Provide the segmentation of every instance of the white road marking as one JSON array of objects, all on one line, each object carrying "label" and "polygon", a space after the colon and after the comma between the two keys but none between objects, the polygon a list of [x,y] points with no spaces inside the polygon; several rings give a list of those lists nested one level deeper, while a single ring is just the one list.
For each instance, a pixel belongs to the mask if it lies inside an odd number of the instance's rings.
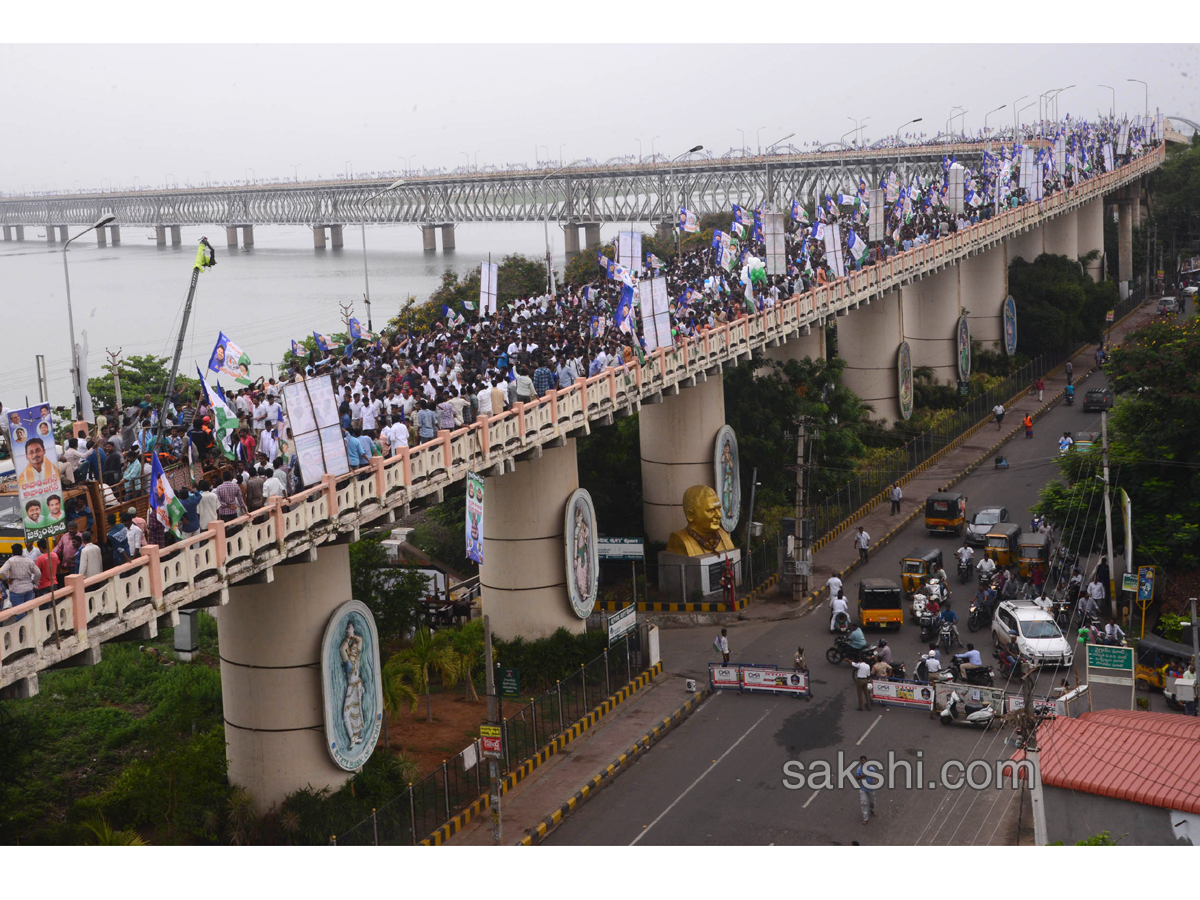
[{"label": "white road marking", "polygon": [[860,746],[867,737],[882,718],[882,714],[879,714],[876,719],[868,728],[861,738],[856,742],[856,746]]},{"label": "white road marking", "polygon": [[819,794],[821,790],[817,789],[819,790],[814,790],[813,794],[809,797],[807,801],[803,804],[802,809],[806,809],[811,803]]},{"label": "white road marking", "polygon": [[630,842],[630,846],[637,844],[648,831],[656,825],[724,759],[773,711],[774,706],[765,711],[761,717],[752,725],[716,760],[696,779],[655,819],[649,825],[645,826],[641,833]]}]

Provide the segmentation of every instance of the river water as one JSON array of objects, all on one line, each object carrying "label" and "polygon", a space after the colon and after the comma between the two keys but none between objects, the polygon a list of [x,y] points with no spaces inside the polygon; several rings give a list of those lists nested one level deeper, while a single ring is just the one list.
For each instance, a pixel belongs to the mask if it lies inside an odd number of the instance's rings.
[{"label": "river water", "polygon": [[[311,229],[297,226],[257,226],[253,250],[227,251],[223,227],[183,228],[181,247],[156,247],[152,229],[124,227],[121,246],[100,248],[90,233],[71,244],[69,266],[77,340],[85,331],[88,345],[87,375],[101,374],[106,348],[121,348],[124,357],[151,353],[169,357],[173,351],[198,239],[206,234],[217,251],[218,265],[200,277],[180,369],[194,374],[196,363],[205,363],[221,330],[252,358],[252,376],[270,375],[269,362],[279,363],[291,340],[311,333],[343,331],[338,303],[354,302],[356,316],[366,325],[361,230],[347,226],[343,250],[313,250]],[[39,227],[25,227],[26,241],[0,242],[0,308],[8,325],[0,383],[0,401],[6,407],[38,402],[35,355],[45,354],[51,404],[71,406],[69,338],[61,244],[48,245]],[[474,224],[456,227],[456,252],[424,254],[419,229],[412,226],[367,228],[367,248],[373,323],[378,329],[412,296],[423,302],[437,286],[446,267],[465,275],[492,254],[493,262],[512,252],[540,258],[546,253],[542,226],[534,224]],[[552,226],[549,236],[557,270],[562,271],[563,233]]]}]

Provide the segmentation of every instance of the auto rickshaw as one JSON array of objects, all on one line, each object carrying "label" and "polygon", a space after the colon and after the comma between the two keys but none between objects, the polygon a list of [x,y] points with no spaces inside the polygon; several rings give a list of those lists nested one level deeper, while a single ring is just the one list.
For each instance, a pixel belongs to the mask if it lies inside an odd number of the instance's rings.
[{"label": "auto rickshaw", "polygon": [[929,496],[926,501],[925,526],[931,535],[938,533],[948,533],[961,536],[966,526],[966,510],[967,496],[957,492],[937,492]]},{"label": "auto rickshaw", "polygon": [[915,548],[901,560],[901,583],[905,592],[908,597],[919,590],[935,569],[943,567],[943,553],[941,549]]},{"label": "auto rickshaw", "polygon": [[985,555],[1001,567],[1009,566],[1018,559],[1018,543],[1021,537],[1022,529],[1018,523],[998,523],[989,531],[984,551]]},{"label": "auto rickshaw", "polygon": [[1167,674],[1174,664],[1179,663],[1179,673],[1185,672],[1192,657],[1192,650],[1190,646],[1150,634],[1140,639],[1137,644],[1135,670],[1136,688],[1141,691],[1158,690],[1163,692],[1169,705],[1174,709],[1182,708],[1182,700],[1176,698],[1175,683],[1179,675]]},{"label": "auto rickshaw", "polygon": [[1017,554],[1018,574],[1021,578],[1028,580],[1032,578],[1034,566],[1040,566],[1043,574],[1048,574],[1051,544],[1049,534],[1040,533],[1032,534],[1023,534],[1019,537]]},{"label": "auto rickshaw", "polygon": [[871,625],[883,628],[892,627],[899,629],[904,619],[902,590],[898,583],[890,579],[868,578],[859,582],[858,601],[858,621],[863,626]]}]

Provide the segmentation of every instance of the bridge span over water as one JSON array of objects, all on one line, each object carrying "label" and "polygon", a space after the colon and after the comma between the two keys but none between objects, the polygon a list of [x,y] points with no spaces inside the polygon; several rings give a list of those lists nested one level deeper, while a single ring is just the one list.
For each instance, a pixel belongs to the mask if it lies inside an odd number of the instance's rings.
[{"label": "bridge span over water", "polygon": [[322,483],[165,548],[146,545],[137,560],[93,577],[68,576],[65,588],[0,614],[0,687],[11,697],[36,693],[39,673],[49,668],[96,663],[107,640],[149,637],[178,620],[180,610],[220,606],[223,699],[231,781],[247,788],[261,811],[301,786],[339,785],[348,774],[334,765],[324,747],[319,657],[322,633],[331,612],[350,597],[348,543],[365,529],[407,513],[414,504],[440,501],[443,491],[472,471],[485,474],[487,499],[481,581],[483,609],[501,636],[541,636],[562,626],[579,631],[585,626],[568,601],[564,560],[564,505],[578,485],[576,446],[593,428],[639,412],[645,529],[650,540],[663,541],[685,522],[680,500],[688,485],[714,483],[713,447],[724,420],[722,371],[760,350],[774,359],[824,356],[825,325],[837,321],[847,384],[887,419],[899,418],[898,358],[901,346],[911,349],[912,366],[932,365],[942,381],[954,378],[960,317],[966,308],[971,337],[991,346],[1002,340],[1001,306],[1007,293],[1008,261],[1047,252],[1078,257],[1103,246],[1104,203],[1118,205],[1121,278],[1130,280],[1132,211],[1138,182],[1165,157],[1162,149],[1038,203],[1022,206],[731,323],[650,355],[644,365],[610,370],[408,449],[341,477],[325,476]]}]

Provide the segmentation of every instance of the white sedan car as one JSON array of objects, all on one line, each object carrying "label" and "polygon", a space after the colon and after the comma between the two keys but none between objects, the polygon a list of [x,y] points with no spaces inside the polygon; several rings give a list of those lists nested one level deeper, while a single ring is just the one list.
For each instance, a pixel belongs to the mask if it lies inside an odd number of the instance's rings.
[{"label": "white sedan car", "polygon": [[1015,640],[1017,653],[1033,663],[1048,666],[1060,665],[1068,668],[1072,663],[1073,645],[1060,629],[1052,614],[1031,601],[1023,600],[1010,600],[999,603],[992,625],[993,639],[997,646],[1011,645]]}]

